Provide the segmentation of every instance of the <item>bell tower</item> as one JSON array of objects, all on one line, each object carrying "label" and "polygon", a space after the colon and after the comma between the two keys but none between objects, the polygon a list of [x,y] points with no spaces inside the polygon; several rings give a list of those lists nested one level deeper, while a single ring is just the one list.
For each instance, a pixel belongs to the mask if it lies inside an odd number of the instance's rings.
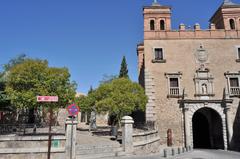
[{"label": "bell tower", "polygon": [[240,5],[238,4],[233,3],[231,0],[224,0],[224,2],[222,4],[211,18],[210,21],[210,23],[212,23],[216,25],[216,29],[234,30],[240,30]]},{"label": "bell tower", "polygon": [[156,1],[158,0],[154,0],[154,1],[151,6],[146,6],[143,8],[144,20],[144,31],[167,31],[171,30],[171,7],[167,6],[159,5],[161,4]]}]

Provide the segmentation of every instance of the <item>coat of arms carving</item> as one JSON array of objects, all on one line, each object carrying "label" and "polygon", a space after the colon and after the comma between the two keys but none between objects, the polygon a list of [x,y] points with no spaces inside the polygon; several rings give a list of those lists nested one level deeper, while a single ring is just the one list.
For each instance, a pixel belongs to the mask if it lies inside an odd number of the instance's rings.
[{"label": "coat of arms carving", "polygon": [[207,63],[208,59],[208,54],[206,50],[207,49],[204,49],[202,44],[201,43],[199,50],[198,48],[195,54],[196,62],[202,64],[200,65]]}]

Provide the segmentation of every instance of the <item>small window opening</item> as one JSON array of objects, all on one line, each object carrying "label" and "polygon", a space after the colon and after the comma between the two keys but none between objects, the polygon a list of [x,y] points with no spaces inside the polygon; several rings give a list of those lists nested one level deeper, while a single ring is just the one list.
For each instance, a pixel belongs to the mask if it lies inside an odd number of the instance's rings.
[{"label": "small window opening", "polygon": [[160,30],[165,30],[165,21],[164,20],[160,20]]},{"label": "small window opening", "polygon": [[233,30],[235,29],[235,23],[233,19],[230,19],[229,21],[230,25],[230,29]]},{"label": "small window opening", "polygon": [[150,22],[150,30],[155,30],[155,22],[156,21],[152,20]]},{"label": "small window opening", "polygon": [[155,60],[163,60],[163,49],[161,48],[155,48]]}]

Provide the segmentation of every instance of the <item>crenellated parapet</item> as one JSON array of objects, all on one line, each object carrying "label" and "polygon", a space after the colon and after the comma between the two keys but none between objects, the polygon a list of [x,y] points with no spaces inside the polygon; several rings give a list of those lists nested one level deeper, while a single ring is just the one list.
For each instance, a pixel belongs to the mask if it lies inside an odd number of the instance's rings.
[{"label": "crenellated parapet", "polygon": [[224,38],[224,39],[228,38],[229,39],[240,38],[240,30],[232,30],[220,29],[216,29],[216,28],[215,24],[211,23],[209,26],[209,27],[210,28],[205,30],[201,29],[200,24],[196,23],[193,28],[194,29],[190,29],[182,23],[179,26],[179,30],[161,30],[149,31],[145,30],[144,33],[144,40],[149,40],[168,39],[203,39],[201,38],[207,39],[205,38],[214,39],[219,39]]},{"label": "crenellated parapet", "polygon": [[208,38],[212,39],[221,38],[240,38],[240,5],[233,3],[230,1],[224,1],[223,3],[217,10],[209,20],[210,24],[209,29],[205,30],[201,29],[200,24],[196,23],[192,29],[190,29],[182,23],[179,27],[179,30],[171,30],[171,19],[172,9],[171,7],[162,5],[156,2],[152,6],[148,6],[143,8],[144,20],[144,40],[168,39],[195,39]]}]

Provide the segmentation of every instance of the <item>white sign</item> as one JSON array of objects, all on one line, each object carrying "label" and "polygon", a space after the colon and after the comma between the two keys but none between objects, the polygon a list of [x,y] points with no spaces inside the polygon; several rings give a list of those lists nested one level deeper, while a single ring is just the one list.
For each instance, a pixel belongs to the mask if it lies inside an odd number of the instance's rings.
[{"label": "white sign", "polygon": [[58,96],[37,96],[37,102],[58,102]]}]

